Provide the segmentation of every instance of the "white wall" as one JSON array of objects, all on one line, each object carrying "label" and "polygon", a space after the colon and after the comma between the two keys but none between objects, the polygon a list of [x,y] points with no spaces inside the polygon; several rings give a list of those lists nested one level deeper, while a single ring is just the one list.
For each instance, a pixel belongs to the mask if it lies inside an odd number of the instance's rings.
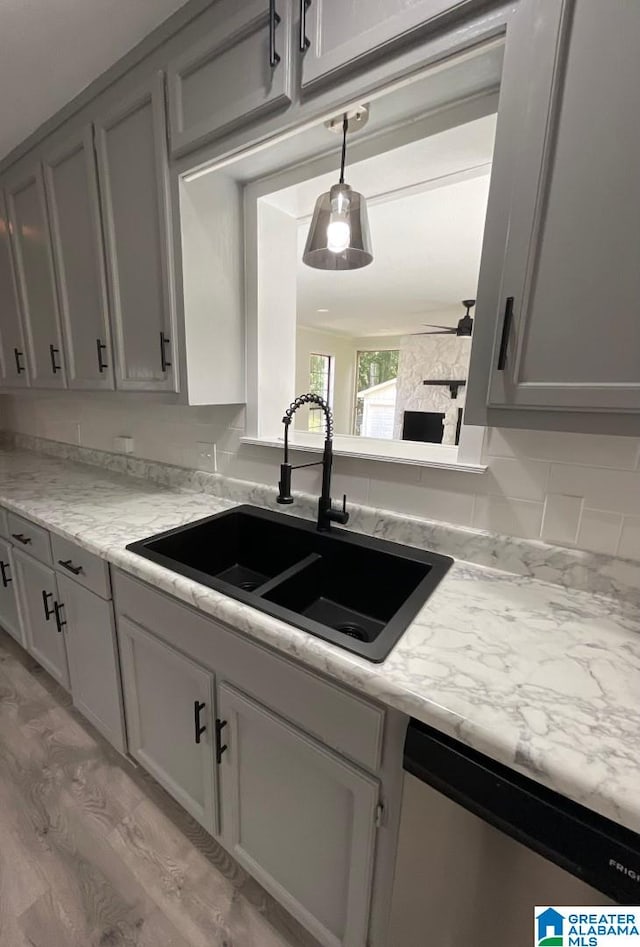
[{"label": "white wall", "polygon": [[[335,496],[345,492],[354,502],[479,528],[640,559],[640,439],[613,436],[493,430],[488,435],[486,453],[487,472],[479,475],[405,465],[336,458]],[[135,453],[143,457],[196,468],[196,440],[217,443],[220,469],[231,476],[273,484],[277,481],[280,456],[274,449],[239,444],[245,417],[241,406],[186,408],[144,400],[139,397],[60,394],[45,397],[7,396],[0,400],[0,413],[6,429],[112,451],[114,435],[129,434],[135,438]],[[318,467],[294,473],[294,489],[318,491],[320,476]]]}]

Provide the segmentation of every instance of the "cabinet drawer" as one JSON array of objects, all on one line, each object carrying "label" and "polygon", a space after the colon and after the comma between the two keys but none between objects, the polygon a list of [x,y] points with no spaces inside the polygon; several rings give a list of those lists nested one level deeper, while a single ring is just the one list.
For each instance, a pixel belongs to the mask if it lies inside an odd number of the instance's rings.
[{"label": "cabinet drawer", "polygon": [[111,598],[111,591],[108,566],[107,562],[90,553],[73,543],[53,533],[51,537],[54,566],[57,572],[70,577],[105,599]]},{"label": "cabinet drawer", "polygon": [[343,755],[372,771],[378,770],[381,762],[385,715],[384,709],[294,664],[222,625],[140,582],[116,571],[114,575],[114,593],[117,615],[134,621],[202,665],[216,672],[219,681],[228,681],[272,710]]},{"label": "cabinet drawer", "polygon": [[7,513],[4,509],[0,509],[0,537],[8,540],[10,538],[9,535],[8,518]]},{"label": "cabinet drawer", "polygon": [[8,512],[9,539],[15,547],[23,550],[43,563],[50,565],[52,561],[50,538],[47,530],[14,513]]}]

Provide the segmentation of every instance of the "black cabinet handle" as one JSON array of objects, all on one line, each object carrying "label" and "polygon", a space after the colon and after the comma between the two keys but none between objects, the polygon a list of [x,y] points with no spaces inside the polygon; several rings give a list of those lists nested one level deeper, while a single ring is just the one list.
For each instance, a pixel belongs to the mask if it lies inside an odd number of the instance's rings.
[{"label": "black cabinet handle", "polygon": [[276,27],[282,20],[276,10],[276,0],[270,0],[269,7],[269,64],[271,68],[275,68],[282,59],[276,50]]},{"label": "black cabinet handle", "polygon": [[62,370],[61,365],[57,365],[56,357],[59,353],[59,349],[52,344],[51,343],[49,347],[51,363],[52,371],[55,375],[57,372]]},{"label": "black cabinet handle", "polygon": [[168,360],[166,352],[166,348],[170,343],[170,338],[165,336],[164,332],[160,332],[160,339],[161,361],[162,371],[165,372],[172,366],[172,362]]},{"label": "black cabinet handle", "polygon": [[23,545],[28,545],[32,543],[32,538],[28,537],[21,533],[17,534],[11,534],[13,538],[19,542]]},{"label": "black cabinet handle", "polygon": [[306,17],[307,11],[311,5],[311,0],[300,0],[300,17],[299,40],[299,48],[301,53],[304,53],[310,47],[311,43],[306,34]]},{"label": "black cabinet handle", "polygon": [[45,618],[48,622],[55,611],[55,603],[53,607],[49,607],[48,600],[49,598],[53,598],[53,593],[47,592],[46,590],[42,590],[42,595]]},{"label": "black cabinet handle", "polygon": [[67,624],[66,620],[62,616],[61,611],[64,607],[64,603],[54,602],[54,607],[55,617],[57,628],[58,633],[62,633],[63,627]]},{"label": "black cabinet handle", "polygon": [[6,588],[12,580],[12,578],[6,574],[9,567],[9,563],[5,563],[4,561],[0,560],[0,574],[3,586]]},{"label": "black cabinet handle", "polygon": [[195,743],[200,745],[202,734],[207,730],[206,726],[201,724],[200,716],[201,712],[205,707],[205,703],[197,700],[194,703],[194,721]]},{"label": "black cabinet handle", "polygon": [[222,731],[227,725],[227,721],[216,718],[215,725],[215,732],[216,760],[217,764],[221,764],[222,755],[228,748],[226,744],[222,745]]},{"label": "black cabinet handle", "polygon": [[60,565],[73,574],[77,576],[78,575],[83,574],[83,570],[82,566],[74,566],[71,559],[67,560],[58,560],[58,564]]},{"label": "black cabinet handle", "polygon": [[18,375],[26,371],[25,366],[20,362],[23,357],[23,352],[14,347],[14,354],[16,367],[16,371]]},{"label": "black cabinet handle", "polygon": [[513,317],[514,297],[510,296],[506,300],[504,319],[500,346],[497,367],[497,371],[504,371],[506,364],[510,333]]},{"label": "black cabinet handle", "polygon": [[99,372],[102,373],[108,368],[108,363],[103,361],[102,352],[104,350],[107,348],[106,344],[101,342],[100,338],[96,339],[97,356]]}]

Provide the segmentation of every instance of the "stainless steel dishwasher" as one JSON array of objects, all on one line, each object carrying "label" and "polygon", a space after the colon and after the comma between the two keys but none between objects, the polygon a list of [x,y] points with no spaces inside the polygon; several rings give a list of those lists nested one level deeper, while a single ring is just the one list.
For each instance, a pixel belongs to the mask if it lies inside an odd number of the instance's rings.
[{"label": "stainless steel dishwasher", "polygon": [[534,942],[534,906],[640,904],[640,835],[631,832],[423,724],[412,720],[407,731],[404,755],[404,783],[399,845],[392,905],[389,947],[530,947]]}]

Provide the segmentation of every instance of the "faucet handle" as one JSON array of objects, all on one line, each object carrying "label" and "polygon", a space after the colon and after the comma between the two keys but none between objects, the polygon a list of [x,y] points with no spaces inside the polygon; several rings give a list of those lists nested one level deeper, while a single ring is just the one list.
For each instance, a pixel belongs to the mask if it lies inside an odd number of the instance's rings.
[{"label": "faucet handle", "polygon": [[343,496],[342,510],[333,510],[332,520],[346,526],[347,522],[348,523],[350,515],[346,508],[346,503],[347,499],[345,493]]}]

